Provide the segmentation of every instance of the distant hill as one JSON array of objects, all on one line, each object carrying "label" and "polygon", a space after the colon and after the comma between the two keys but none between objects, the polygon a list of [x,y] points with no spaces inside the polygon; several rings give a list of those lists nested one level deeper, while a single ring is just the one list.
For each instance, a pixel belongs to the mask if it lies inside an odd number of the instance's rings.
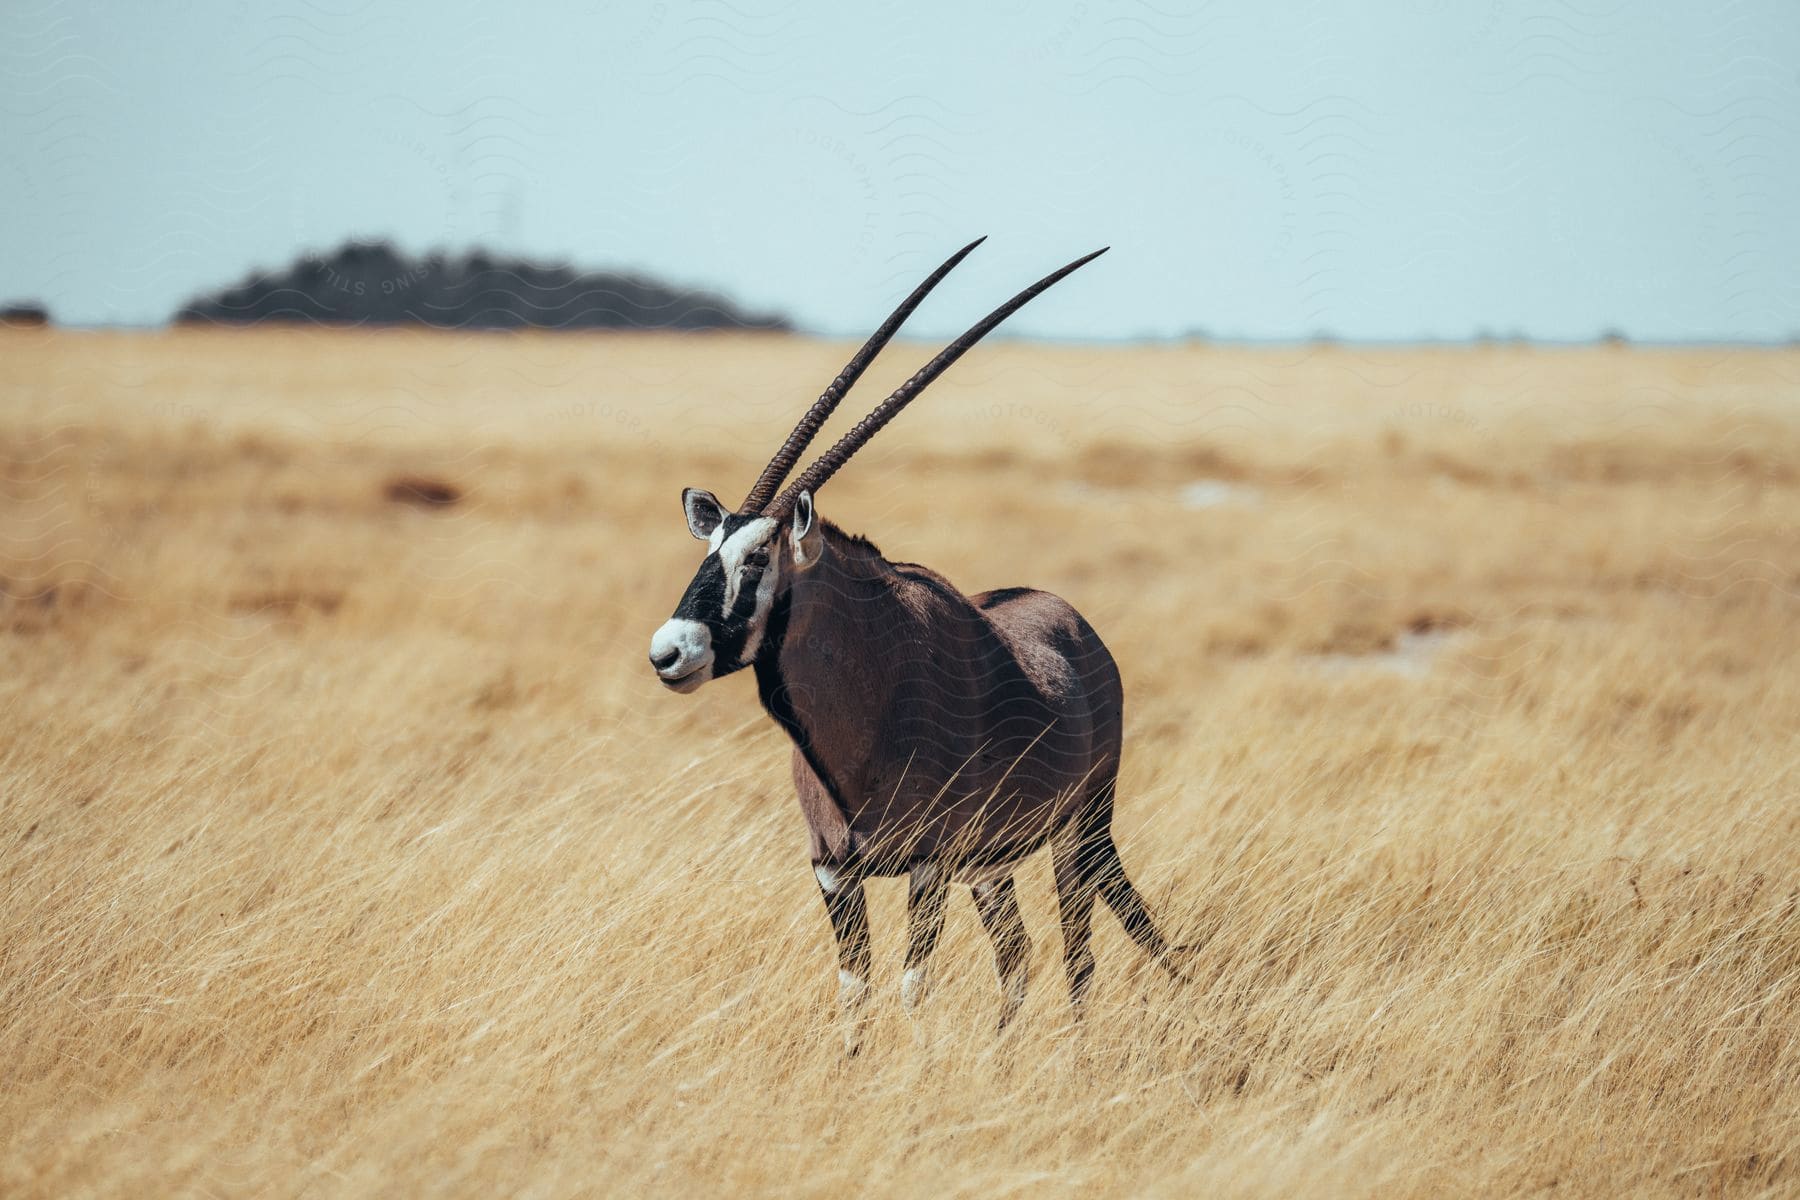
[{"label": "distant hill", "polygon": [[456,258],[440,254],[415,259],[382,242],[349,242],[327,256],[308,255],[281,272],[255,275],[218,293],[196,297],[178,311],[176,322],[229,324],[277,322],[365,325],[420,325],[456,329],[722,329],[789,330],[792,325],[781,316],[746,312],[717,294],[673,287],[645,277],[607,272],[580,273],[566,266],[496,258],[479,250]]},{"label": "distant hill", "polygon": [[34,302],[11,302],[0,305],[0,327],[17,328],[41,328],[50,325],[50,317],[46,307]]}]

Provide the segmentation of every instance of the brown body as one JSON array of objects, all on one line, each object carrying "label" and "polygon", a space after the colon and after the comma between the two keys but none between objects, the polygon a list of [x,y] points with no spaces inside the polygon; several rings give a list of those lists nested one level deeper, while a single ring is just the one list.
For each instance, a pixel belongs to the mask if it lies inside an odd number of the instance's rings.
[{"label": "brown body", "polygon": [[1053,594],[1012,588],[968,597],[928,567],[886,561],[871,544],[824,525],[827,550],[817,567],[795,577],[757,670],[765,705],[796,741],[793,771],[816,863],[860,866],[862,875],[896,875],[934,861],[959,878],[985,876],[1038,850],[1084,806],[1112,788],[1119,765],[1123,695],[1116,664],[1096,633],[1072,607]]}]

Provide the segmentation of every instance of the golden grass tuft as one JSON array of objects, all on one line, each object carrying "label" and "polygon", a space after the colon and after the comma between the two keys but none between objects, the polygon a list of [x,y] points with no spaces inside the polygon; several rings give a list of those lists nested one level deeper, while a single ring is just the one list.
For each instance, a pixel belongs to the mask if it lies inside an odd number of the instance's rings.
[{"label": "golden grass tuft", "polygon": [[[1110,917],[1099,920],[1096,1012],[1080,1036],[1066,1020],[1047,870],[1021,878],[1036,978],[1016,1033],[997,1043],[989,958],[967,900],[955,900],[920,1047],[898,1011],[899,887],[873,887],[881,1010],[862,1059],[842,1062],[832,1030],[833,956],[787,781],[787,748],[739,677],[683,699],[661,693],[642,659],[697,559],[675,502],[683,483],[737,495],[844,349],[791,338],[208,332],[120,337],[0,330],[8,399],[0,418],[0,1193],[27,1195],[1115,1194],[1120,1195],[1791,1194],[1800,1189],[1800,645],[1800,354],[1784,353],[983,348],[877,442],[820,499],[825,514],[971,589],[1032,583],[1074,601],[1113,647],[1127,680],[1128,728],[1118,825],[1127,860],[1172,933],[1207,942],[1191,986],[1142,970]],[[860,393],[867,404],[926,351],[902,345]]]}]

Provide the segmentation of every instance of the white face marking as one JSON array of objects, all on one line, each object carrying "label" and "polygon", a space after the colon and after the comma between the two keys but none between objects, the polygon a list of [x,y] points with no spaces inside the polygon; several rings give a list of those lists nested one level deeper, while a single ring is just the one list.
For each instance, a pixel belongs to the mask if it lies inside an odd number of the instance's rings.
[{"label": "white face marking", "polygon": [[[720,531],[715,531],[714,543],[725,577],[724,612],[731,613],[739,599],[745,558],[751,553],[769,546],[778,527],[773,518],[758,518],[742,527],[726,539]],[[764,568],[755,593],[755,606],[748,622],[750,631],[739,659],[745,663],[753,661],[759,648],[779,578],[779,569],[772,554],[768,566]]]},{"label": "white face marking", "polygon": [[778,581],[779,572],[773,561],[765,570],[757,590],[755,608],[750,621],[750,632],[742,652],[742,658],[745,663],[754,661],[761,642]]},{"label": "white face marking", "polygon": [[[761,548],[768,542],[777,525],[772,518],[759,518],[745,525],[727,539],[721,539],[715,549],[719,555],[726,582],[725,611],[729,612],[734,607],[738,597],[745,557],[751,552]],[[764,571],[764,584],[771,584],[775,573],[771,562],[770,569]],[[713,535],[720,539],[723,527]],[[763,591],[759,588],[759,599]]]}]

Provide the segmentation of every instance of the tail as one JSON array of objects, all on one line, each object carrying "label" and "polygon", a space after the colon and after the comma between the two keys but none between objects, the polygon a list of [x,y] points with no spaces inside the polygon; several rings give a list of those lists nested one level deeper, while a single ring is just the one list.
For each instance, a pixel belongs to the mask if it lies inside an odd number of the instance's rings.
[{"label": "tail", "polygon": [[1099,875],[1099,894],[1118,919],[1127,934],[1151,959],[1174,979],[1183,982],[1190,980],[1194,959],[1202,947],[1199,942],[1171,946],[1151,914],[1141,895],[1126,873],[1116,845],[1108,832],[1106,839],[1106,862]]}]

